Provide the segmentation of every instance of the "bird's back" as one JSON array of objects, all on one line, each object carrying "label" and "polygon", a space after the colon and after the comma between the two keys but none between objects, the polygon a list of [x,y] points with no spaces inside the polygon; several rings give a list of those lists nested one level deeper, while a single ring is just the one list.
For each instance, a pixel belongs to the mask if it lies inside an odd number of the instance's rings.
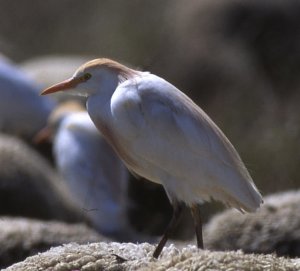
[{"label": "bird's back", "polygon": [[168,82],[154,75],[145,73],[125,82],[118,87],[112,98],[111,107],[113,118],[113,127],[115,135],[126,145],[127,151],[131,158],[137,164],[130,164],[131,170],[144,177],[155,182],[160,183],[164,186],[169,196],[183,201],[189,205],[198,202],[214,198],[234,207],[246,211],[253,211],[259,207],[262,199],[249,174],[238,154],[232,145],[223,133],[207,115],[184,94]]}]

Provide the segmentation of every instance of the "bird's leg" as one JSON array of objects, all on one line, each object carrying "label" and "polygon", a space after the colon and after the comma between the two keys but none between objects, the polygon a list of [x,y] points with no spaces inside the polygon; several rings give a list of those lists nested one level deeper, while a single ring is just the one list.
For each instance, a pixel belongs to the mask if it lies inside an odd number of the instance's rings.
[{"label": "bird's leg", "polygon": [[200,213],[200,209],[198,205],[196,204],[194,204],[190,207],[192,215],[194,221],[195,227],[196,236],[197,240],[197,244],[198,248],[204,249],[202,248],[204,247],[203,244],[202,227],[202,223]]},{"label": "bird's leg", "polygon": [[154,259],[155,258],[158,258],[162,250],[170,236],[173,232],[178,222],[183,209],[183,204],[182,204],[178,202],[174,201],[173,206],[173,215],[171,220],[164,233],[162,238],[156,248],[153,254]]}]

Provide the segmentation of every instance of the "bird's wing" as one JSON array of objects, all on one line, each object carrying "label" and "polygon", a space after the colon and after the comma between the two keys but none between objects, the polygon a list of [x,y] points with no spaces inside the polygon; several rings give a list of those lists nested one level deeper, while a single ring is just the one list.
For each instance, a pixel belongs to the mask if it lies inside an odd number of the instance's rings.
[{"label": "bird's wing", "polygon": [[240,183],[249,183],[253,185],[252,180],[236,151],[226,137],[207,115],[186,96],[172,85],[157,76],[149,76],[143,80],[139,80],[119,86],[112,98],[111,109],[117,132],[123,139],[133,159],[137,161],[137,167],[132,169],[139,174],[153,181],[165,183],[172,179],[173,184],[175,179],[185,183],[187,188],[204,190],[208,187],[222,190],[227,189],[236,190]]},{"label": "bird's wing", "polygon": [[[116,122],[115,126],[119,131],[120,135],[128,141],[132,151],[136,150],[137,155],[145,156],[144,158],[155,163],[162,160],[165,155],[168,161],[171,153],[178,155],[182,153],[187,160],[189,153],[229,166],[235,166],[236,162],[241,163],[238,155],[226,137],[207,115],[186,96],[172,85],[157,76],[144,81],[121,85],[115,92],[112,98],[112,114]],[[171,160],[175,160],[174,156]]]}]

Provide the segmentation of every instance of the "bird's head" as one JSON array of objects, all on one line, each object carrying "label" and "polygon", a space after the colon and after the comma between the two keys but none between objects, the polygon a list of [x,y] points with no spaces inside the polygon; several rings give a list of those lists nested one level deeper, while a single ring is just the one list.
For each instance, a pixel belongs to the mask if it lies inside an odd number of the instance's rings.
[{"label": "bird's head", "polygon": [[61,124],[65,118],[76,113],[81,112],[79,113],[85,112],[85,108],[82,104],[75,100],[70,100],[60,104],[56,107],[54,109],[51,113],[48,118],[47,125],[40,130],[34,137],[32,141],[34,144],[38,145],[47,142],[52,142],[54,136],[58,130]]},{"label": "bird's head", "polygon": [[115,61],[108,59],[102,58],[100,59],[95,59],[88,62],[79,67],[71,78],[50,87],[42,91],[40,95],[44,95],[60,91],[67,91],[76,95],[89,96],[95,93],[102,91],[110,90],[114,90],[120,82],[125,80],[139,73]]}]

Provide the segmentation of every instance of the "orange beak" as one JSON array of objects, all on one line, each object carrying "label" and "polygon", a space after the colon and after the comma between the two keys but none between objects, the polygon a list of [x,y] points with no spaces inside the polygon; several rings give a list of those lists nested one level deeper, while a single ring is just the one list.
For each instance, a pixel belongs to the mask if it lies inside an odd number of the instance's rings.
[{"label": "orange beak", "polygon": [[77,78],[73,77],[73,78],[68,79],[62,82],[52,86],[44,90],[39,94],[42,95],[46,95],[51,93],[55,93],[56,92],[70,89],[75,87],[81,82],[81,78]]}]

